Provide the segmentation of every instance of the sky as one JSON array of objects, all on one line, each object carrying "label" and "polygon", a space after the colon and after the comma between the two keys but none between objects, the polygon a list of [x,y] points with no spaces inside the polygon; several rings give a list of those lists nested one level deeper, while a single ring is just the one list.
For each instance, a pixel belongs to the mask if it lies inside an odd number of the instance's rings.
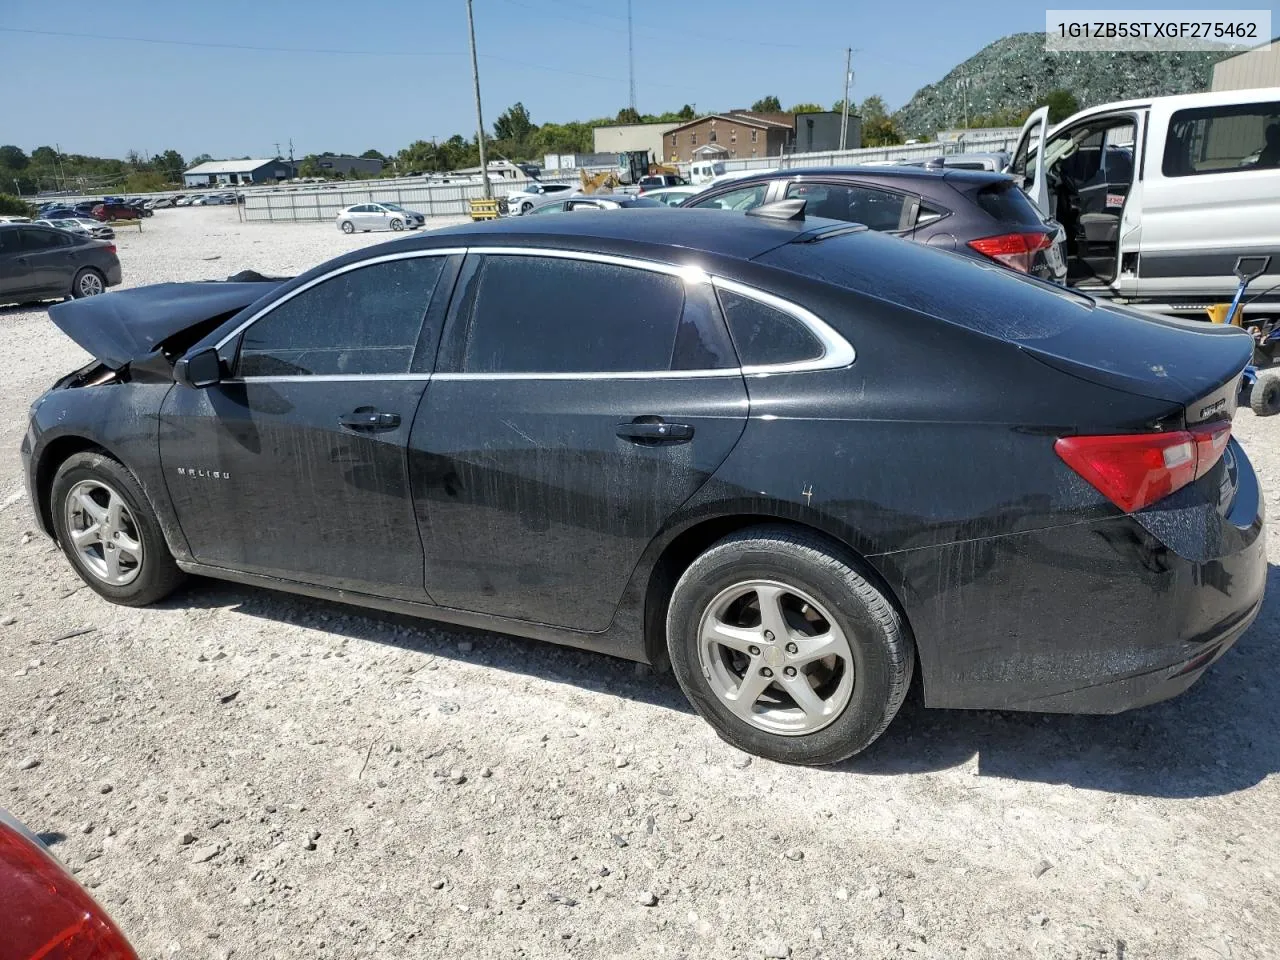
[{"label": "sky", "polygon": [[[122,157],[131,149],[147,155],[174,148],[185,156],[265,156],[310,153],[394,152],[414,140],[474,134],[476,123],[464,0],[220,0],[213,4],[150,0],[0,0],[0,59],[6,79],[0,92],[0,141],[27,149],[56,142],[65,152]],[[784,103],[815,102],[828,107],[843,94],[845,47],[853,48],[854,101],[878,93],[892,109],[999,36],[1044,29],[1044,8],[1012,0],[917,0],[908,4],[842,0],[632,0],[637,109],[656,114],[690,102],[700,113],[745,106],[770,93]],[[612,116],[629,103],[626,0],[474,0],[483,109],[487,130],[502,110],[520,100],[536,124]]]}]

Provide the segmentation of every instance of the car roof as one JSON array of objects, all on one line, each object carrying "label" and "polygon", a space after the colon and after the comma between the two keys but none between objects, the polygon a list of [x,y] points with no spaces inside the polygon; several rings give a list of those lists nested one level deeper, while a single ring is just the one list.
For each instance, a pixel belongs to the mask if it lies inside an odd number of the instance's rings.
[{"label": "car roof", "polygon": [[451,245],[462,241],[479,246],[496,238],[504,246],[520,238],[535,239],[550,246],[571,245],[574,240],[626,242],[671,248],[681,248],[736,259],[749,260],[817,228],[850,225],[818,218],[794,221],[739,214],[729,211],[659,207],[625,210],[604,210],[587,217],[558,216],[509,218],[443,228],[419,237],[427,245]]},{"label": "car roof", "polygon": [[935,168],[908,166],[887,165],[883,166],[844,166],[788,168],[747,175],[724,182],[741,183],[797,177],[837,177],[888,179],[912,181],[934,181],[945,180],[978,184],[1001,182],[1009,179],[1005,174],[988,171],[978,171],[953,168]]}]

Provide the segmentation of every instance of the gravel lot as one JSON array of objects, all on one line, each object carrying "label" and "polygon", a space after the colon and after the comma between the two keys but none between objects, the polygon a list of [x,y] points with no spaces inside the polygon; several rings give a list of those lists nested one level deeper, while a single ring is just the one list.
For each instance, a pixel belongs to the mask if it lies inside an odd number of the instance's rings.
[{"label": "gravel lot", "polygon": [[[1186,697],[1108,719],[925,710],[912,701],[872,750],[835,770],[794,769],[751,759],[723,745],[686,706],[672,679],[609,658],[211,582],[195,582],[159,608],[114,608],[83,587],[55,547],[38,532],[25,500],[17,451],[31,399],[85,358],[38,310],[0,310],[11,370],[0,395],[0,539],[10,557],[0,591],[0,803],[44,835],[147,957],[325,958],[910,957],[1263,958],[1280,951],[1280,724],[1277,720],[1279,579],[1273,572],[1267,606],[1251,631]],[[381,235],[345,237],[330,225],[240,225],[232,208],[166,210],[117,238],[127,284],[225,276],[238,270],[297,271]],[[1280,422],[1241,411],[1235,429],[1261,473],[1273,514],[1280,499]]]}]

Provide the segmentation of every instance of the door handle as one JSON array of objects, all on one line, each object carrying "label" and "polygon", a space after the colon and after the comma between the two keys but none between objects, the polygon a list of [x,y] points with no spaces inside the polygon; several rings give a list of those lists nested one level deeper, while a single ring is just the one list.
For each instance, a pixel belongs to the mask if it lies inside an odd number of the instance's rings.
[{"label": "door handle", "polygon": [[354,430],[374,432],[394,429],[400,425],[401,419],[399,414],[379,411],[368,408],[359,408],[354,411],[339,418],[339,425]]},{"label": "door handle", "polygon": [[656,417],[645,417],[617,425],[616,434],[620,438],[642,445],[661,445],[687,443],[694,437],[694,427],[688,424],[666,422]]}]

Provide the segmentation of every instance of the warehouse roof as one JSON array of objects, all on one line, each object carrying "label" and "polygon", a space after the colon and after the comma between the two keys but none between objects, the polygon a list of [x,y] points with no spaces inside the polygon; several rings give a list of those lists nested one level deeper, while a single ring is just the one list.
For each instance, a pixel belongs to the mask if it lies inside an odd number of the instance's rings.
[{"label": "warehouse roof", "polygon": [[266,159],[255,159],[212,161],[204,162],[185,171],[186,174],[224,174],[250,172],[267,165],[282,163],[286,161],[272,158]]}]

